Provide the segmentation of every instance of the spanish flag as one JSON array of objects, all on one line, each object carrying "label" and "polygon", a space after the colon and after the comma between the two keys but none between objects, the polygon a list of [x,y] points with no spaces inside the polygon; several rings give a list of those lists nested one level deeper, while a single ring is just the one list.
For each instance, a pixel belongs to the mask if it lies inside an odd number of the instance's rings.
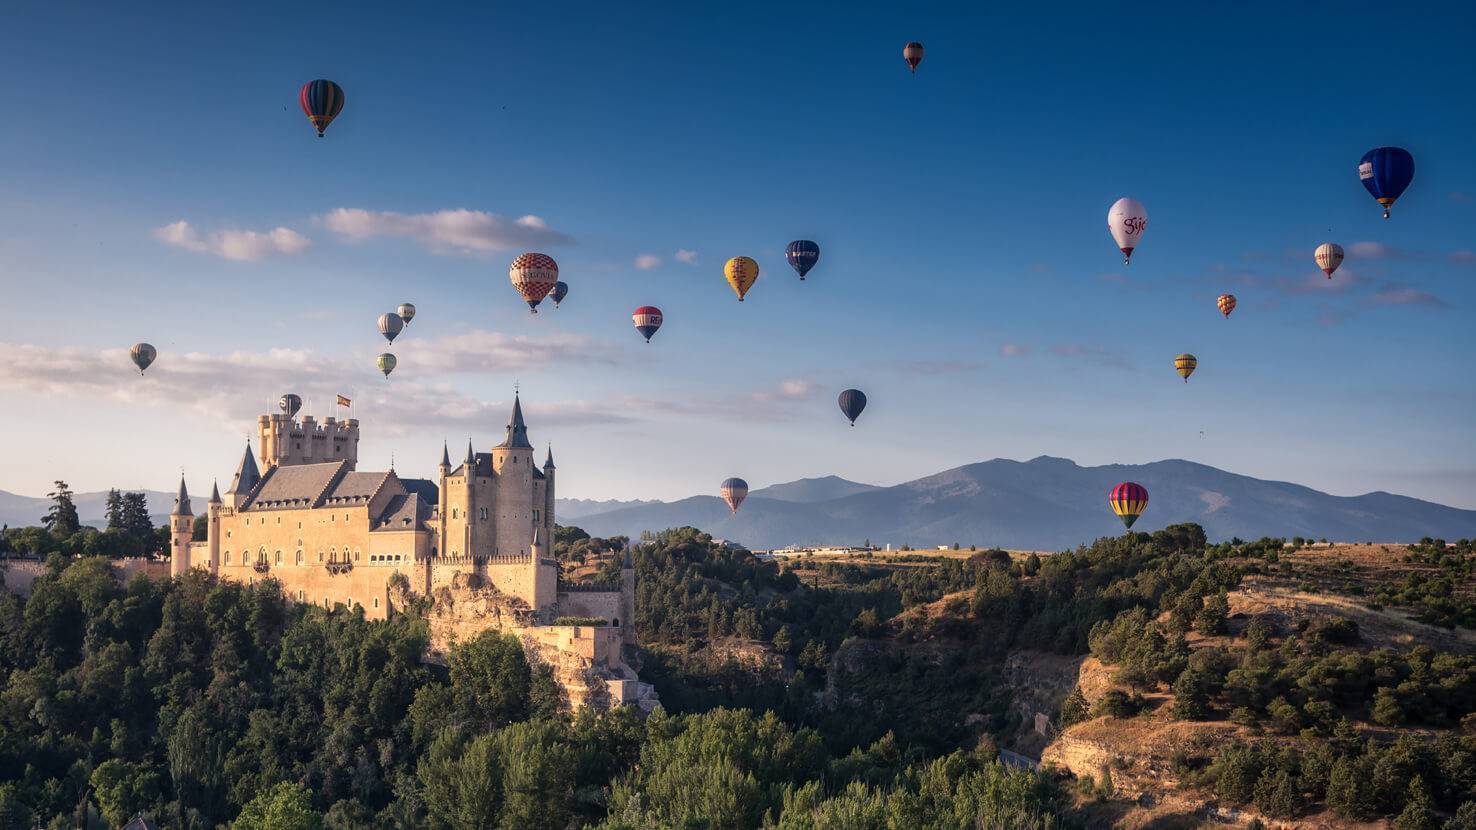
[{"label": "spanish flag", "polygon": [[351,407],[351,400],[341,394],[337,394],[337,405],[343,407]]}]

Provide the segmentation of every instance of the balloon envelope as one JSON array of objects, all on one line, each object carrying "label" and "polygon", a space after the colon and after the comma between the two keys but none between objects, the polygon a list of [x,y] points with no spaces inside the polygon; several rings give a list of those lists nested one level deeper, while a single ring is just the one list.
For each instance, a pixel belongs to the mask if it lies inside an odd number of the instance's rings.
[{"label": "balloon envelope", "polygon": [[392,344],[395,337],[404,329],[404,320],[400,317],[398,313],[384,313],[378,319],[378,328],[381,334]]},{"label": "balloon envelope", "polygon": [[151,344],[141,342],[132,346],[130,350],[130,359],[137,367],[141,374],[154,362],[157,356],[157,350]]},{"label": "balloon envelope", "polygon": [[1391,207],[1411,183],[1414,175],[1414,160],[1407,150],[1397,147],[1380,147],[1368,151],[1361,159],[1358,168],[1360,179],[1368,192],[1384,207],[1384,218],[1389,218]]},{"label": "balloon envelope", "polygon": [[636,309],[632,315],[634,325],[638,332],[644,336],[645,340],[649,342],[651,338],[661,327],[663,320],[663,315],[659,308],[652,306],[643,306]]},{"label": "balloon envelope", "polygon": [[1135,482],[1124,482],[1115,486],[1109,493],[1109,503],[1114,512],[1121,520],[1126,527],[1130,528],[1137,519],[1145,510],[1148,502],[1148,493],[1145,488]]},{"label": "balloon envelope", "polygon": [[549,296],[556,308],[568,294],[568,285],[562,281],[557,281]]},{"label": "balloon envelope", "polygon": [[512,284],[518,291],[533,313],[537,313],[537,306],[553,289],[558,282],[559,270],[555,260],[544,253],[526,252],[515,258],[509,268],[509,278]]},{"label": "balloon envelope", "polygon": [[1314,259],[1320,269],[1331,279],[1333,272],[1337,270],[1343,261],[1345,256],[1344,248],[1335,243],[1322,243],[1314,252]]},{"label": "balloon envelope", "polygon": [[300,91],[300,105],[321,138],[329,125],[342,110],[345,100],[344,93],[341,87],[331,80],[317,79],[305,83]]},{"label": "balloon envelope", "polygon": [[1195,370],[1197,366],[1197,359],[1191,354],[1185,353],[1177,356],[1174,361],[1175,369],[1184,379],[1186,383],[1189,377]]},{"label": "balloon envelope", "polygon": [[923,45],[919,42],[908,42],[903,50],[904,60],[914,74],[917,66],[923,58],[924,50]]},{"label": "balloon envelope", "polygon": [[741,302],[746,294],[756,281],[759,273],[758,263],[750,257],[738,256],[728,260],[724,267],[725,277]]},{"label": "balloon envelope", "polygon": [[1124,197],[1116,201],[1109,210],[1107,222],[1111,234],[1124,256],[1124,264],[1128,263],[1133,252],[1140,242],[1146,227],[1147,219],[1145,207],[1135,199]]},{"label": "balloon envelope", "polygon": [[1217,300],[1217,305],[1222,314],[1227,318],[1235,308],[1236,304],[1236,299],[1234,295],[1230,294],[1221,294]]},{"label": "balloon envelope", "polygon": [[398,306],[397,312],[405,325],[409,325],[417,313],[414,305],[410,303],[404,303]]},{"label": "balloon envelope", "polygon": [[748,494],[748,485],[742,478],[727,478],[720,486],[720,492],[723,499],[728,505],[734,514]]},{"label": "balloon envelope", "polygon": [[302,399],[297,395],[293,393],[288,393],[281,396],[278,403],[279,407],[289,418],[295,416],[301,408],[302,404]]},{"label": "balloon envelope", "polygon": [[848,389],[840,393],[838,400],[839,407],[843,413],[850,421],[852,426],[866,407],[867,399],[864,393],[857,389]]},{"label": "balloon envelope", "polygon": [[397,367],[397,360],[394,354],[388,353],[381,353],[376,360],[376,365],[386,378]]},{"label": "balloon envelope", "polygon": [[786,248],[786,258],[791,266],[798,272],[800,279],[804,280],[807,273],[817,264],[820,252],[818,244],[809,240],[797,240],[788,244]]}]

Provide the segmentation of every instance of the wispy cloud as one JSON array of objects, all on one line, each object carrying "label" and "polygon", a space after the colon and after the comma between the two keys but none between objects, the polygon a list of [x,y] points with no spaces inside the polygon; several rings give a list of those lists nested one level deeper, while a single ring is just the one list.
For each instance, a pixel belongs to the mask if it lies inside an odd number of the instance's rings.
[{"label": "wispy cloud", "polygon": [[1415,305],[1436,308],[1444,308],[1448,307],[1447,303],[1431,293],[1408,286],[1390,284],[1382,286],[1367,298],[1366,302],[1371,305],[1381,306],[1388,305]]},{"label": "wispy cloud", "polygon": [[320,217],[323,224],[333,232],[349,240],[364,240],[376,237],[395,237],[415,241],[435,254],[480,254],[526,248],[571,244],[575,241],[570,235],[553,229],[540,217],[527,215],[511,220],[487,212],[462,209],[452,209],[426,213],[408,214],[390,211],[373,211],[357,208],[337,208]]},{"label": "wispy cloud", "polygon": [[1463,191],[1450,191],[1448,197],[1452,202],[1463,203],[1469,202],[1472,198],[1471,195]]},{"label": "wispy cloud", "polygon": [[1124,357],[1100,345],[1084,344],[1062,344],[1051,347],[1051,353],[1056,356],[1069,359],[1083,360],[1107,367],[1125,369],[1130,369],[1131,365]]},{"label": "wispy cloud", "polygon": [[673,255],[673,259],[679,262],[690,265],[695,264],[698,256],[696,251],[685,249],[678,249]]},{"label": "wispy cloud", "polygon": [[295,255],[303,252],[312,244],[308,238],[289,228],[280,227],[264,232],[234,229],[220,230],[202,234],[184,219],[153,230],[154,236],[165,244],[195,252],[210,254],[234,261],[253,261],[272,254]]},{"label": "wispy cloud", "polygon": [[641,254],[636,257],[634,261],[634,267],[639,270],[650,270],[659,267],[662,263],[661,257],[653,254]]},{"label": "wispy cloud", "polygon": [[1013,343],[1005,343],[999,349],[1001,356],[1010,357],[1020,357],[1029,355],[1031,351],[1031,347],[1027,344]]},{"label": "wispy cloud", "polygon": [[545,367],[552,365],[613,365],[619,362],[620,351],[608,343],[577,335],[552,335],[540,337],[516,336],[483,330],[474,331],[424,340],[413,339],[397,344],[395,348],[402,361],[429,372],[497,373],[523,369],[530,366]]},{"label": "wispy cloud", "polygon": [[1348,251],[1356,257],[1371,259],[1383,259],[1395,257],[1398,251],[1392,246],[1383,243],[1371,241],[1359,241],[1349,246]]},{"label": "wispy cloud", "polygon": [[1453,252],[1449,256],[1449,260],[1453,263],[1461,265],[1471,265],[1476,264],[1476,252],[1469,250],[1458,250]]}]

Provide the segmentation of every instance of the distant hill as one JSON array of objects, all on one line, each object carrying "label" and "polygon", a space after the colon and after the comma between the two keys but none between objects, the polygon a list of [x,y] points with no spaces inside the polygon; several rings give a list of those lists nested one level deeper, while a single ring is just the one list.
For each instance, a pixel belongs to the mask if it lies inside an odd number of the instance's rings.
[{"label": "distant hill", "polygon": [[[15,527],[39,525],[50,507],[50,499],[43,497],[31,497],[0,491],[0,523]],[[75,493],[74,498],[82,524],[100,528],[105,526],[106,504],[107,491]],[[156,524],[163,524],[173,507],[174,493],[145,490],[151,515]]]},{"label": "distant hill", "polygon": [[1476,513],[1381,491],[1353,497],[1332,496],[1300,485],[1257,479],[1182,460],[1168,460],[1139,465],[1079,466],[1071,460],[1041,456],[1026,462],[1000,459],[963,466],[891,487],[871,488],[828,499],[794,500],[793,494],[823,490],[816,478],[754,491],[735,516],[716,496],[697,496],[674,502],[631,506],[581,517],[577,524],[594,535],[638,535],[641,531],[688,525],[752,547],[856,543],[926,546],[957,543],[1058,551],[1101,536],[1122,533],[1122,527],[1105,502],[1109,488],[1120,481],[1134,480],[1150,490],[1150,506],[1134,529],[1149,530],[1180,522],[1199,522],[1212,539],[1306,536],[1345,541],[1413,541],[1427,535],[1454,539],[1476,537]]},{"label": "distant hill", "polygon": [[606,512],[626,507],[656,504],[661,502],[654,500],[603,500],[581,499],[555,499],[555,518],[562,524],[569,520],[593,514]]},{"label": "distant hill", "polygon": [[800,503],[810,503],[827,501],[844,497],[858,493],[881,489],[879,486],[854,482],[832,475],[819,478],[807,478],[763,488],[751,492],[749,497],[754,497]]}]

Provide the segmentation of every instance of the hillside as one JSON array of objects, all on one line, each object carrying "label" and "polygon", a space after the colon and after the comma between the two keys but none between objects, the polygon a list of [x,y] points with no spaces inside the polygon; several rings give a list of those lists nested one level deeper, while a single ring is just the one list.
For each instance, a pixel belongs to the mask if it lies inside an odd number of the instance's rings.
[{"label": "hillside", "polygon": [[[28,497],[0,490],[0,523],[13,527],[39,525],[50,507],[51,501],[44,497]],[[80,520],[84,524],[103,528],[105,521],[107,490],[73,494]],[[173,494],[160,491],[144,491],[147,497],[151,515],[159,525],[164,523],[173,504]]]},{"label": "hillside", "polygon": [[817,478],[806,478],[762,488],[751,492],[750,497],[797,503],[812,503],[828,501],[846,497],[854,494],[883,489],[879,486],[850,481],[833,475]]},{"label": "hillside", "polygon": [[874,488],[822,500],[796,500],[792,494],[824,491],[815,478],[754,491],[734,516],[716,496],[697,496],[674,502],[639,505],[580,517],[580,525],[597,536],[638,535],[643,531],[683,526],[700,526],[715,535],[756,548],[864,542],[920,546],[959,543],[1022,549],[1063,549],[1096,537],[1119,534],[1123,529],[1106,505],[1106,492],[1115,484],[1128,479],[1145,485],[1152,497],[1137,529],[1152,529],[1186,521],[1202,525],[1211,539],[1306,536],[1339,540],[1411,541],[1430,534],[1452,539],[1476,537],[1476,512],[1382,492],[1349,497],[1335,496],[1292,483],[1262,480],[1183,460],[1165,460],[1147,464],[1082,467],[1070,460],[1043,456],[1024,462],[1000,459],[963,466],[895,486]]}]

